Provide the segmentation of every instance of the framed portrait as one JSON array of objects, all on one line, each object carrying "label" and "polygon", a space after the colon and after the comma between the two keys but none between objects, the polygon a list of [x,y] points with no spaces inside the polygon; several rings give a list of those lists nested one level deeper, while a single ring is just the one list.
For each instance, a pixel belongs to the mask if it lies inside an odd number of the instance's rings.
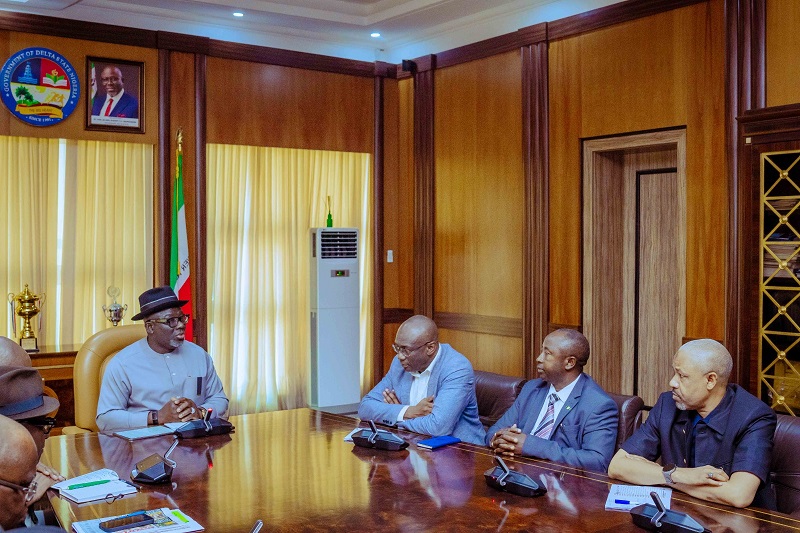
[{"label": "framed portrait", "polygon": [[144,63],[124,60],[87,56],[86,109],[86,129],[132,133],[144,133]]}]

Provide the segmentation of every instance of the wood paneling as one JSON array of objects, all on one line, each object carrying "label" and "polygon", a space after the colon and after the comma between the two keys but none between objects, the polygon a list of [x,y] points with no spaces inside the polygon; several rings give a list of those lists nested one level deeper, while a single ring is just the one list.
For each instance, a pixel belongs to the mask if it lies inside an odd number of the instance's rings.
[{"label": "wood paneling", "polygon": [[414,157],[414,255],[415,262],[414,277],[414,305],[415,313],[431,317],[433,313],[434,256],[435,212],[434,198],[435,180],[434,125],[434,79],[435,57],[418,58],[415,62],[419,71],[414,74],[414,133],[413,137]]},{"label": "wood paneling", "polygon": [[[413,308],[414,262],[413,256],[414,226],[413,218],[414,206],[413,101],[413,79],[398,80],[384,80],[384,136],[384,249],[381,253],[384,264],[384,308]],[[386,254],[387,250],[392,250],[393,262],[388,264]]]},{"label": "wood paneling", "polygon": [[800,77],[800,63],[797,59],[800,54],[800,34],[797,30],[800,26],[800,2],[793,0],[766,0],[766,94],[768,107],[796,103],[800,102],[800,85],[797,81]]},{"label": "wood paneling", "polygon": [[436,155],[436,219],[434,291],[434,311],[513,318],[522,318],[522,265],[524,202],[524,182],[522,157],[521,88],[521,53],[517,51],[436,71],[435,151]]},{"label": "wood paneling", "polygon": [[485,333],[494,335],[513,337],[522,337],[522,321],[519,319],[490,316],[474,315],[444,312],[435,312],[434,319],[438,327],[442,328],[479,333]]},{"label": "wood paneling", "polygon": [[[434,310],[436,316],[479,316],[510,319],[514,333],[520,336],[523,299],[522,280],[525,197],[521,112],[522,62],[520,50],[437,70],[435,90],[435,129],[436,201],[434,267]],[[523,372],[523,357],[521,339],[503,339],[501,349],[489,349],[494,360],[490,363],[486,346],[488,338],[499,339],[493,335],[471,333],[468,338],[475,349],[481,346],[480,369],[491,370],[494,365],[499,369]]]},{"label": "wood paneling", "polygon": [[724,27],[724,3],[720,0],[710,1],[643,18],[551,43],[550,56],[550,320],[557,323],[580,323],[581,279],[580,138],[658,129],[686,125],[687,131],[687,335],[718,338],[723,336],[725,321],[725,282],[728,184],[725,169],[725,35],[715,29]]},{"label": "wood paneling", "polygon": [[216,143],[373,153],[374,140],[373,79],[346,75],[302,70],[293,68],[210,57],[207,62],[207,139],[209,143]]},{"label": "wood paneling", "polygon": [[499,336],[439,328],[439,342],[447,343],[470,360],[475,370],[488,371],[513,376],[524,376],[524,371],[520,355],[522,348],[522,338]]},{"label": "wood paneling", "polygon": [[[49,48],[64,56],[77,71],[81,84],[80,101],[73,113],[64,121],[53,126],[39,127],[28,125],[4,110],[0,115],[0,135],[8,135],[47,138],[67,138],[71,139],[113,141],[156,144],[158,137],[158,50],[131,46],[87,41],[27,33],[0,31],[0,56],[7,58],[19,50],[35,46]],[[145,133],[113,133],[86,130],[86,103],[91,94],[86,71],[86,59],[87,55],[145,62],[144,95],[140,99],[144,109]]]},{"label": "wood paneling", "polygon": [[536,376],[535,354],[547,333],[549,310],[549,203],[548,183],[549,179],[549,130],[548,103],[548,42],[541,42],[522,49],[523,76],[523,142],[525,186],[525,222],[523,252],[523,357],[526,378]]},{"label": "wood paneling", "polygon": [[614,4],[583,13],[553,21],[548,24],[548,38],[553,40],[576,35],[643,17],[649,16],[670,10],[700,2],[705,0],[629,0],[625,2]]}]

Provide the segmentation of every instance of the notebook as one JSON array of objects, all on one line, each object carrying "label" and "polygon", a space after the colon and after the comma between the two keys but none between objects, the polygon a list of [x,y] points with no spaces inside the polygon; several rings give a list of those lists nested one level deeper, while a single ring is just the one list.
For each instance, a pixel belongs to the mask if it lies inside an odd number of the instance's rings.
[{"label": "notebook", "polygon": [[184,422],[177,422],[175,423],[169,423],[162,425],[117,431],[112,434],[114,435],[130,441],[159,436],[173,434],[177,429],[185,424]]},{"label": "notebook", "polygon": [[120,479],[115,471],[108,469],[102,469],[54,484],[52,488],[58,490],[60,495],[77,503],[82,503],[137,493],[137,488],[129,482]]},{"label": "notebook", "polygon": [[458,438],[451,436],[437,436],[439,437],[434,437],[417,442],[417,446],[424,449],[433,450],[445,446],[461,442]]}]

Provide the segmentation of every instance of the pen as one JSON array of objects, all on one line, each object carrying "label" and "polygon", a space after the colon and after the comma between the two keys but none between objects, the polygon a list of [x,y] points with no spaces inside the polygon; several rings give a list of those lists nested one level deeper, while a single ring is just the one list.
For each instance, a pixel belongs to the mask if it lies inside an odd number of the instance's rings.
[{"label": "pen", "polygon": [[630,503],[630,501],[626,500],[615,499],[614,502],[616,504],[620,504],[629,505]]},{"label": "pen", "polygon": [[95,481],[71,485],[66,488],[69,490],[89,487],[108,483],[112,480],[98,480],[100,481]]}]

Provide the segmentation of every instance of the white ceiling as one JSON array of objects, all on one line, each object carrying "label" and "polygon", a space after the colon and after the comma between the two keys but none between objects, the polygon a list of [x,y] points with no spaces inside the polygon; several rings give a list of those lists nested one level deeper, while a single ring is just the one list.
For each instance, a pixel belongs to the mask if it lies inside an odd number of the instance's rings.
[{"label": "white ceiling", "polygon": [[[221,40],[273,47],[372,62],[376,60],[398,63],[402,60],[443,51],[507,33],[538,23],[562,18],[622,1],[618,0],[273,0],[144,0],[136,2],[124,2],[112,0],[0,0],[0,10],[29,13],[153,30],[161,30],[203,36]],[[244,18],[233,17],[234,10],[244,13]],[[380,38],[369,37],[375,31],[382,33]]]}]

